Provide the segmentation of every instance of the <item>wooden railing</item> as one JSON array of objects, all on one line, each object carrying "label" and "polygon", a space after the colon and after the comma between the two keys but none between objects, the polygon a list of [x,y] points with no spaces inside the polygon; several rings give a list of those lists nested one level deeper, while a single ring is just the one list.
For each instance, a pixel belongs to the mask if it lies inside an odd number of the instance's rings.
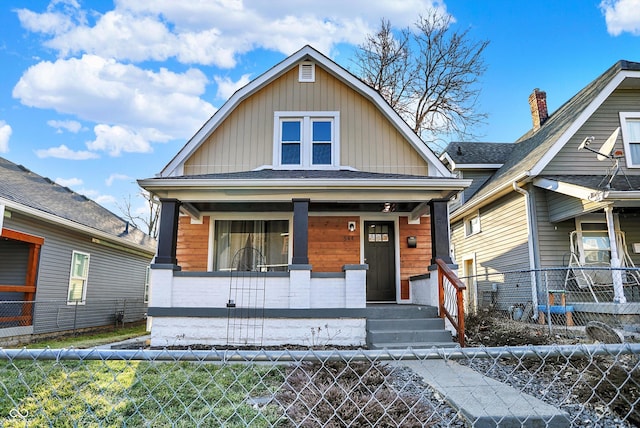
[{"label": "wooden railing", "polygon": [[440,259],[436,259],[436,263],[438,267],[439,310],[439,313],[442,318],[447,318],[455,329],[457,333],[459,343],[461,347],[465,346],[464,309],[464,291],[466,288],[465,284],[460,280],[444,261]]}]

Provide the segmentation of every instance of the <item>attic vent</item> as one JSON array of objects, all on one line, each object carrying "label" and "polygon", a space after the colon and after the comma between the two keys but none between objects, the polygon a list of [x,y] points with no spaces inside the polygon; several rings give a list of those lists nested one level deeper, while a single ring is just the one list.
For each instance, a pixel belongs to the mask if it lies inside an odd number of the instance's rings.
[{"label": "attic vent", "polygon": [[312,62],[304,62],[299,65],[299,82],[315,82],[315,64]]}]

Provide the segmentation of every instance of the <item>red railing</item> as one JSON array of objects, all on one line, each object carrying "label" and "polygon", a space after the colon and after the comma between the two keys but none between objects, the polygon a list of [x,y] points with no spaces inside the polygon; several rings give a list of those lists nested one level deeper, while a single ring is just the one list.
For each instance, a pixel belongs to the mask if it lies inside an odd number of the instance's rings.
[{"label": "red railing", "polygon": [[463,293],[466,288],[465,284],[460,280],[444,261],[440,259],[436,259],[436,263],[438,267],[439,310],[439,313],[442,318],[447,318],[455,329],[457,333],[459,343],[461,347],[465,346],[464,309],[464,295]]}]

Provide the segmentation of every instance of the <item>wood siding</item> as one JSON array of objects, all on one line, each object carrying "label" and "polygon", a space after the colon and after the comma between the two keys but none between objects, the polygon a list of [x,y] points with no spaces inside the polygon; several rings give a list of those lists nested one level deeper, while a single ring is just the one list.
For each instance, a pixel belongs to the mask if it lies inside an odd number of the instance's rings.
[{"label": "wood siding", "polygon": [[[620,126],[619,111],[640,111],[640,91],[618,89],[605,101],[559,152],[544,169],[542,175],[565,175],[569,174],[580,175],[594,175],[605,176],[611,164],[610,160],[598,161],[595,154],[586,150],[578,151],[577,148],[584,138],[590,136],[596,137],[591,148],[598,150],[615,128]],[[627,175],[640,175],[640,168],[626,168],[624,157],[619,162]],[[613,150],[624,150],[622,142],[622,135],[620,135]]]},{"label": "wood siding", "polygon": [[[409,278],[416,275],[421,275],[428,272],[428,268],[431,263],[432,252],[431,243],[430,217],[421,217],[420,224],[408,224],[408,217],[399,217],[399,224],[400,267],[401,293],[401,299],[409,299]],[[408,236],[415,236],[417,239],[417,248],[409,248],[407,241]]]},{"label": "wood siding", "polygon": [[298,83],[298,65],[239,104],[202,145],[190,157],[185,163],[184,174],[220,173],[251,170],[261,166],[273,164],[274,111],[340,111],[340,151],[341,165],[371,172],[428,175],[428,164],[391,124],[376,106],[347,85],[343,83],[316,65],[316,83]]},{"label": "wood siding", "polygon": [[[361,234],[359,216],[310,216],[308,227],[309,233],[308,258],[314,272],[342,272],[344,264],[359,264],[361,259],[360,254],[360,238]],[[348,230],[348,221],[356,221],[357,227],[353,233]]]},{"label": "wood siding", "polygon": [[209,241],[209,235],[210,217],[204,215],[202,224],[192,224],[189,216],[181,216],[179,219],[176,255],[177,260],[183,271],[207,271],[208,265]]},{"label": "wood siding", "polygon": [[[114,309],[113,302],[106,303],[107,300],[124,299],[137,300],[140,305],[144,296],[144,291],[146,272],[152,256],[145,257],[123,252],[116,249],[93,243],[90,236],[25,217],[13,211],[11,218],[5,218],[3,227],[45,238],[40,254],[37,283],[36,302],[48,302],[36,305],[34,317],[34,333],[42,333],[72,329],[75,325],[77,329],[112,324],[114,319]],[[74,250],[90,254],[89,270],[87,283],[86,304],[74,315],[74,307],[66,305],[69,283],[72,254]],[[139,319],[143,317],[144,309],[140,308]]]}]

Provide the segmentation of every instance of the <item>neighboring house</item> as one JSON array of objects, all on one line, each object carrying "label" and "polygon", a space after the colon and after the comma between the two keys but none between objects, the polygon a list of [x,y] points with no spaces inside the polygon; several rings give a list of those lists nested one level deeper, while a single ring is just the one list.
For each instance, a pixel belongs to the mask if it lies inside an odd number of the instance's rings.
[{"label": "neighboring house", "polygon": [[155,241],[103,207],[91,200],[5,159],[0,159],[0,337],[19,336],[93,327],[113,324],[117,312],[124,311],[122,321],[142,320],[145,312],[145,288],[148,266],[155,252]]},{"label": "neighboring house", "polygon": [[[513,144],[451,143],[441,158],[453,172],[475,181],[451,206],[451,237],[454,261],[460,266],[459,276],[487,275],[485,280],[471,281],[467,298],[469,307],[475,308],[485,292],[497,289],[502,308],[519,303],[544,303],[546,298],[540,275],[531,277],[531,284],[516,284],[491,277],[492,273],[566,266],[588,266],[596,264],[614,267],[640,265],[640,64],[621,60],[549,116],[547,110],[545,93],[535,89],[529,99],[534,127]],[[610,284],[614,302],[630,301],[632,290],[622,286],[614,274]],[[611,143],[601,154],[597,153],[611,135]],[[628,309],[637,313],[637,306]]]},{"label": "neighboring house", "polygon": [[[317,342],[363,346],[365,339],[365,309],[368,302],[423,303],[424,286],[412,288],[412,279],[423,278],[437,257],[449,262],[448,218],[447,203],[450,196],[465,188],[471,182],[454,178],[444,165],[376,91],[323,55],[307,45],[235,93],[196,134],[155,178],[139,180],[141,186],[162,199],[158,253],[151,270],[151,286],[152,346],[195,343],[204,344],[310,344]],[[243,334],[241,322],[251,324],[244,331],[260,330],[255,336]],[[240,273],[247,270],[258,271],[258,279]],[[250,309],[243,317],[242,308]]]}]

